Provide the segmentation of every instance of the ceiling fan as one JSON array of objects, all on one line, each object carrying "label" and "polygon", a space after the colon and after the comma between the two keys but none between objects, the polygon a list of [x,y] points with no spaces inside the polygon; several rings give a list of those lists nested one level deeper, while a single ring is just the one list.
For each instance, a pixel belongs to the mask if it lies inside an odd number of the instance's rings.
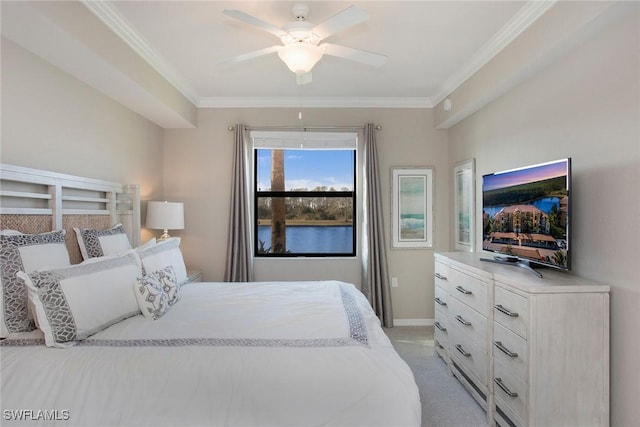
[{"label": "ceiling fan", "polygon": [[223,14],[238,20],[255,26],[280,38],[282,45],[277,45],[239,55],[228,59],[223,62],[238,62],[277,52],[280,58],[297,77],[297,84],[311,83],[311,70],[324,54],[343,58],[378,67],[386,63],[387,57],[384,55],[330,43],[318,44],[323,40],[337,33],[367,20],[369,16],[366,11],[356,6],[351,6],[339,12],[318,25],[306,21],[310,8],[305,4],[297,3],[292,6],[292,13],[296,20],[287,24],[280,28],[239,10],[223,10]]}]

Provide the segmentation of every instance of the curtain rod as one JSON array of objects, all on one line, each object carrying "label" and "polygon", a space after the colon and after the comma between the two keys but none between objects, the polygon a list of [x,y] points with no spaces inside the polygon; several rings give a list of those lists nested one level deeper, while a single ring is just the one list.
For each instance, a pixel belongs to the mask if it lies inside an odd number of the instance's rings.
[{"label": "curtain rod", "polygon": [[[245,126],[246,130],[263,131],[301,131],[305,132],[319,130],[346,131],[357,131],[362,130],[365,126],[258,126],[254,127],[250,126]],[[235,126],[228,126],[228,130],[231,131],[235,130]],[[375,130],[380,130],[383,128],[379,125],[375,125]]]}]

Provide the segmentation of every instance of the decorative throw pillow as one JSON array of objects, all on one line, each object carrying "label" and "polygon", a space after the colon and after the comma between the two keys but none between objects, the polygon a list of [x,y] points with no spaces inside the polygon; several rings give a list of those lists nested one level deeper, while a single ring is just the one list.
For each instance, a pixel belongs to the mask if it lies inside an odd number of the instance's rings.
[{"label": "decorative throw pillow", "polygon": [[65,243],[65,230],[61,230],[38,234],[25,234],[11,230],[3,230],[0,236],[0,281],[2,288],[0,295],[0,311],[2,315],[0,319],[0,337],[6,337],[9,333],[20,332],[27,332],[35,329],[34,320],[28,308],[28,297],[23,281],[16,276],[17,272],[22,271],[28,273],[46,266],[50,267],[69,266],[70,262],[69,256]]},{"label": "decorative throw pillow", "polygon": [[173,305],[178,301],[179,297],[179,289],[174,267],[172,266],[168,266],[163,269],[151,273],[151,275],[155,276],[159,279],[162,286],[163,291],[168,295],[169,301],[168,299],[169,307]]},{"label": "decorative throw pillow", "polygon": [[126,318],[140,313],[136,298],[131,286],[141,274],[141,268],[139,258],[133,250],[123,255],[116,257],[106,257],[94,262],[53,269],[35,271],[28,274],[19,271],[18,276],[25,282],[38,324],[45,336],[45,345],[64,348]]},{"label": "decorative throw pillow", "polygon": [[163,284],[159,274],[148,274],[138,278],[134,286],[135,293],[139,309],[146,318],[154,320],[158,319],[166,313],[170,307],[168,294],[163,289]]},{"label": "decorative throw pillow", "polygon": [[177,283],[181,285],[186,282],[187,278],[186,269],[182,253],[179,247],[180,241],[179,237],[173,237],[157,243],[156,245],[149,248],[137,249],[136,251],[139,255],[141,259],[144,274],[164,269],[165,267],[172,266],[175,272]]},{"label": "decorative throw pillow", "polygon": [[121,254],[132,248],[125,230],[123,224],[116,224],[111,228],[103,230],[74,228],[82,256],[84,260],[91,258],[105,256],[113,256]]}]

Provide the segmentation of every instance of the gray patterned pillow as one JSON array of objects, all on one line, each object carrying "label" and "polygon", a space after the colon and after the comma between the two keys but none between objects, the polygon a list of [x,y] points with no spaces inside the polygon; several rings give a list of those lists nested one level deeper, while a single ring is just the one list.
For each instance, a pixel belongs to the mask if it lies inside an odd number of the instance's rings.
[{"label": "gray patterned pillow", "polygon": [[153,276],[157,276],[160,281],[163,290],[168,296],[168,301],[169,307],[173,305],[178,301],[179,297],[179,289],[176,275],[175,270],[173,266],[168,266],[152,273]]},{"label": "gray patterned pillow", "polygon": [[17,272],[22,271],[29,273],[43,267],[49,267],[66,266],[70,264],[69,255],[65,243],[65,230],[61,230],[39,234],[25,234],[4,229],[0,237],[0,282],[2,286],[2,292],[0,292],[0,337],[6,337],[9,333],[30,331],[36,328],[33,317],[28,309],[28,297],[23,281],[16,276]]},{"label": "gray patterned pillow", "polygon": [[137,279],[134,288],[139,308],[144,316],[149,319],[155,320],[161,317],[168,311],[170,306],[168,294],[163,289],[163,281],[160,275],[152,273]]},{"label": "gray patterned pillow", "polygon": [[104,230],[74,228],[82,256],[84,260],[96,257],[118,255],[132,248],[124,227],[122,224],[116,224],[111,228]]},{"label": "gray patterned pillow", "polygon": [[41,270],[26,274],[22,272],[17,273],[25,282],[38,324],[44,335],[46,345],[65,348],[117,322],[140,313],[132,285],[141,274],[141,267],[139,258],[133,250],[118,257],[105,257],[94,262],[47,270]]}]

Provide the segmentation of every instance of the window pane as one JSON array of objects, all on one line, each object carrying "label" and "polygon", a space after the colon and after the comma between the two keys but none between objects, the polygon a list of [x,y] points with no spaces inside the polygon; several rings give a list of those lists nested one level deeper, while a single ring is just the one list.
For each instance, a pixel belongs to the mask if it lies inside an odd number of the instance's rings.
[{"label": "window pane", "polygon": [[[256,191],[353,191],[355,173],[354,150],[315,150],[311,149],[285,150],[256,149]],[[282,172],[284,176],[284,187],[278,187],[277,182],[273,185],[272,166],[277,165],[278,159],[273,157],[279,152],[282,156]]]},{"label": "window pane", "polygon": [[[354,229],[353,224],[353,199],[349,197],[258,197],[258,235],[256,240],[257,254],[278,253],[305,254],[353,254]],[[272,212],[283,204],[285,212],[285,224],[278,224],[271,221],[275,217]]]},{"label": "window pane", "polygon": [[256,255],[270,256],[327,256],[334,255],[351,256],[355,255],[354,203],[355,199],[355,161],[356,151],[352,149],[321,149],[317,147],[289,148],[295,145],[284,148],[255,148],[255,212],[257,223],[255,227]]}]

